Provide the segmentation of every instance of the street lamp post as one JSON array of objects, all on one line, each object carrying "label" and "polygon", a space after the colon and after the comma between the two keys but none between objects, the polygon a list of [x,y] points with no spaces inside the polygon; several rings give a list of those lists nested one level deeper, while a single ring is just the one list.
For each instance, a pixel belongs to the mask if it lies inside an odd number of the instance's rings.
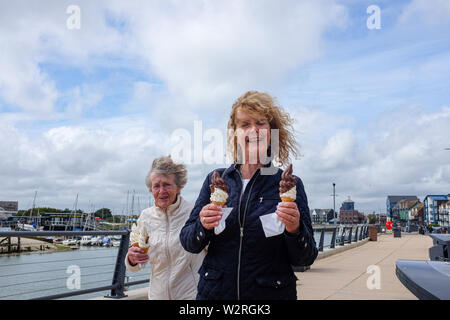
[{"label": "street lamp post", "polygon": [[335,220],[334,218],[334,224],[337,225],[337,214],[335,208],[335,183],[333,183],[333,204],[334,216]]}]

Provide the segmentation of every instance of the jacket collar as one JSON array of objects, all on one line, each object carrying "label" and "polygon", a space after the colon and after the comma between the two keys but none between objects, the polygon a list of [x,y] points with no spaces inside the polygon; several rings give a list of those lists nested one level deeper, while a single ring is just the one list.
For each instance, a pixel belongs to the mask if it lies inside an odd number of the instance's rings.
[{"label": "jacket collar", "polygon": [[[227,175],[233,172],[234,171],[239,171],[240,169],[241,164],[234,162],[232,165],[225,170],[224,175]],[[267,168],[270,167],[274,167],[273,163],[271,160],[270,162],[262,166]]]}]

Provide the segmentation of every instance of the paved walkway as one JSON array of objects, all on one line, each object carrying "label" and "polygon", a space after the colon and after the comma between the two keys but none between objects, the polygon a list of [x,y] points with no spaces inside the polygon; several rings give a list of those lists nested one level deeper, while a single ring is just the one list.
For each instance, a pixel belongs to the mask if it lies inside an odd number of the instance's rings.
[{"label": "paved walkway", "polygon": [[[401,238],[394,238],[392,234],[379,234],[376,242],[368,242],[356,248],[321,259],[315,261],[310,270],[302,273],[296,273],[298,280],[297,285],[298,299],[303,300],[403,300],[418,300],[409,290],[404,287],[395,274],[395,263],[397,259],[414,260],[429,260],[428,250],[434,243],[429,235],[411,234],[402,234]],[[376,277],[373,272],[367,273],[368,266],[379,266],[380,289],[369,289],[367,285],[368,279],[372,280]],[[372,284],[376,283],[368,281]]]}]

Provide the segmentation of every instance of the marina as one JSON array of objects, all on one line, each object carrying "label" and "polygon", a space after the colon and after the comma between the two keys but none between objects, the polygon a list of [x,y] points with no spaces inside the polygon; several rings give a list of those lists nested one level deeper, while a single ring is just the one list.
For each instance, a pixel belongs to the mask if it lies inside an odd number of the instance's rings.
[{"label": "marina", "polygon": [[[90,246],[81,246],[77,249],[64,252],[57,252],[42,254],[36,253],[32,254],[6,255],[0,256],[0,299],[22,300],[36,298],[41,296],[58,294],[77,289],[87,289],[104,286],[111,285],[118,249],[117,247]],[[139,274],[126,273],[127,280],[135,281],[149,278],[150,268],[148,264]],[[87,299],[109,294],[109,290],[99,292],[67,298],[68,299]],[[71,276],[76,274],[73,270],[79,270],[80,280],[79,286],[71,286]],[[148,287],[147,283],[133,288],[137,288],[141,286]]]}]

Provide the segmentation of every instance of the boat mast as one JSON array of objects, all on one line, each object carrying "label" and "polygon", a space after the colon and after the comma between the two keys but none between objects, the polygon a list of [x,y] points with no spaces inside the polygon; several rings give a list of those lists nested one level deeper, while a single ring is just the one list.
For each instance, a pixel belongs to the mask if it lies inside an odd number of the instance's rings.
[{"label": "boat mast", "polygon": [[[73,230],[73,224],[74,226],[72,219],[72,214],[73,210],[69,215],[69,219],[66,224],[65,229],[66,232],[67,230],[67,228],[70,223],[72,224],[72,232]],[[76,199],[75,203],[74,205],[75,209],[75,213],[76,215],[77,206],[78,198],[78,194],[77,192]]]},{"label": "boat mast", "polygon": [[133,190],[132,200],[131,209],[131,214],[128,214],[127,217],[127,226],[130,230],[131,226],[131,217],[133,216],[134,210],[134,204],[135,190]]},{"label": "boat mast", "polygon": [[30,212],[29,223],[30,224],[32,224],[31,221],[33,213],[35,207],[35,203],[37,192],[36,190],[35,192],[32,208]]}]

